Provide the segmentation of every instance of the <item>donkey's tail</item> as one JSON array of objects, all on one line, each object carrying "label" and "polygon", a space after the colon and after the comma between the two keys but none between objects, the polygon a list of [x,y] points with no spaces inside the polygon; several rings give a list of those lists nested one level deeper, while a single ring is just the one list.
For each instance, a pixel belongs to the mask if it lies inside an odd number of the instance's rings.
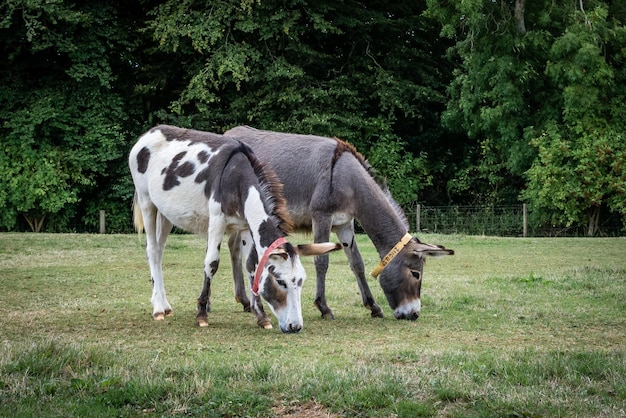
[{"label": "donkey's tail", "polygon": [[135,228],[140,236],[143,231],[144,227],[144,223],[142,214],[141,209],[138,202],[137,194],[135,191],[133,202],[133,221]]}]

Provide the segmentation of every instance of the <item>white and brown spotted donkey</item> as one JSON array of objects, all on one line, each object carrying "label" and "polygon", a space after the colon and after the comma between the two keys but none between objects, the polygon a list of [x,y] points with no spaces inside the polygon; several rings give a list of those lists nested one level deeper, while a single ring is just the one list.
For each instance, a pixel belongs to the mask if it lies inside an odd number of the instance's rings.
[{"label": "white and brown spotted donkey", "polygon": [[302,330],[301,294],[305,273],[299,255],[320,255],[341,248],[340,244],[323,243],[294,246],[285,240],[292,226],[282,194],[282,186],[273,171],[259,162],[249,147],[236,139],[205,132],[162,125],[153,128],[141,136],[130,152],[129,163],[136,191],[134,205],[135,225],[139,231],[145,228],[147,240],[147,256],[153,283],[152,301],[154,318],[158,320],[173,312],[166,298],[162,269],[162,259],[166,238],[174,225],[184,230],[200,234],[207,234],[207,250],[204,262],[204,285],[198,300],[197,323],[201,326],[208,326],[207,314],[210,310],[211,281],[218,268],[220,245],[225,233],[236,234],[244,250],[245,264],[252,288],[251,306],[260,327],[271,328],[271,322],[265,313],[259,296],[263,297],[277,318],[281,331],[289,334]]}]

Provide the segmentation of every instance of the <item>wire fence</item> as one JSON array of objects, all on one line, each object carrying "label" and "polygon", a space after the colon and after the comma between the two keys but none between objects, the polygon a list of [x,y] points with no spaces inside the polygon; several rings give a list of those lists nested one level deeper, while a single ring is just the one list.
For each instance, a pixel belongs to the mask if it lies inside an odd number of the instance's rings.
[{"label": "wire fence", "polygon": [[415,223],[415,231],[450,234],[484,235],[507,236],[528,236],[528,231],[524,206],[499,206],[495,207],[479,206],[429,206],[415,205],[415,211],[409,219],[413,218]]},{"label": "wire fence", "polygon": [[[533,225],[532,220],[532,215],[528,210],[526,205],[496,206],[428,206],[415,204],[405,209],[412,231],[428,233],[478,235],[516,237],[571,237],[586,236],[587,231],[584,225],[567,226],[563,225]],[[600,227],[598,235],[603,236],[622,236],[626,234],[620,219],[615,216],[608,218]]]},{"label": "wire fence", "polygon": [[[524,205],[500,206],[430,206],[414,204],[404,208],[412,231],[424,233],[457,234],[514,237],[583,237],[588,233],[585,225],[568,226],[560,225],[533,225],[532,215]],[[85,217],[82,221],[66,222],[58,222],[54,219],[46,220],[42,232],[104,233],[135,233],[130,214],[126,217],[114,216],[110,219],[103,210],[93,216]],[[619,216],[607,216],[601,225],[597,236],[626,236],[626,232]],[[29,226],[22,218],[17,226],[9,230],[16,232],[30,232]],[[357,220],[356,227],[358,232],[363,232]],[[183,232],[175,228],[174,233]],[[0,232],[6,231],[0,228]]]}]

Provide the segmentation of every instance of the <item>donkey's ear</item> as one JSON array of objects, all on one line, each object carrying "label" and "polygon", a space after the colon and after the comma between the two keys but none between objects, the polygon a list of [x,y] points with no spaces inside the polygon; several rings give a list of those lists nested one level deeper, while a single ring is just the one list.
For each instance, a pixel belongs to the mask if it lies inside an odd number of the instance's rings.
[{"label": "donkey's ear", "polygon": [[450,249],[446,249],[444,246],[427,244],[419,242],[417,248],[413,250],[419,255],[423,257],[426,256],[434,257],[438,257],[450,255],[454,255],[454,250]]},{"label": "donkey's ear", "polygon": [[305,244],[301,244],[297,245],[297,250],[299,255],[306,256],[313,256],[322,255],[334,251],[341,249],[342,247],[341,243],[337,243],[325,242],[327,243]]},{"label": "donkey's ear", "polygon": [[272,251],[269,255],[270,258],[280,257],[281,258],[284,260],[286,260],[288,259],[288,255],[287,251],[283,248],[281,248],[279,247]]}]

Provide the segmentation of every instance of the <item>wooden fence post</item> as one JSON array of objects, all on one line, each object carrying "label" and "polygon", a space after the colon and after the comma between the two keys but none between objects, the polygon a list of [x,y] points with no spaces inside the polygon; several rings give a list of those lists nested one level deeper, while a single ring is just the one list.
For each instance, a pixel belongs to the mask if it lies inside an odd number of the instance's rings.
[{"label": "wooden fence post", "polygon": [[527,205],[525,202],[523,205],[523,237],[526,238],[527,236],[528,231],[527,230],[528,225],[527,224]]},{"label": "wooden fence post", "polygon": [[417,233],[421,232],[421,206],[422,205],[418,204],[416,206],[416,231]]},{"label": "wooden fence post", "polygon": [[99,212],[100,234],[104,234],[106,229],[105,228],[105,210],[100,210]]}]

